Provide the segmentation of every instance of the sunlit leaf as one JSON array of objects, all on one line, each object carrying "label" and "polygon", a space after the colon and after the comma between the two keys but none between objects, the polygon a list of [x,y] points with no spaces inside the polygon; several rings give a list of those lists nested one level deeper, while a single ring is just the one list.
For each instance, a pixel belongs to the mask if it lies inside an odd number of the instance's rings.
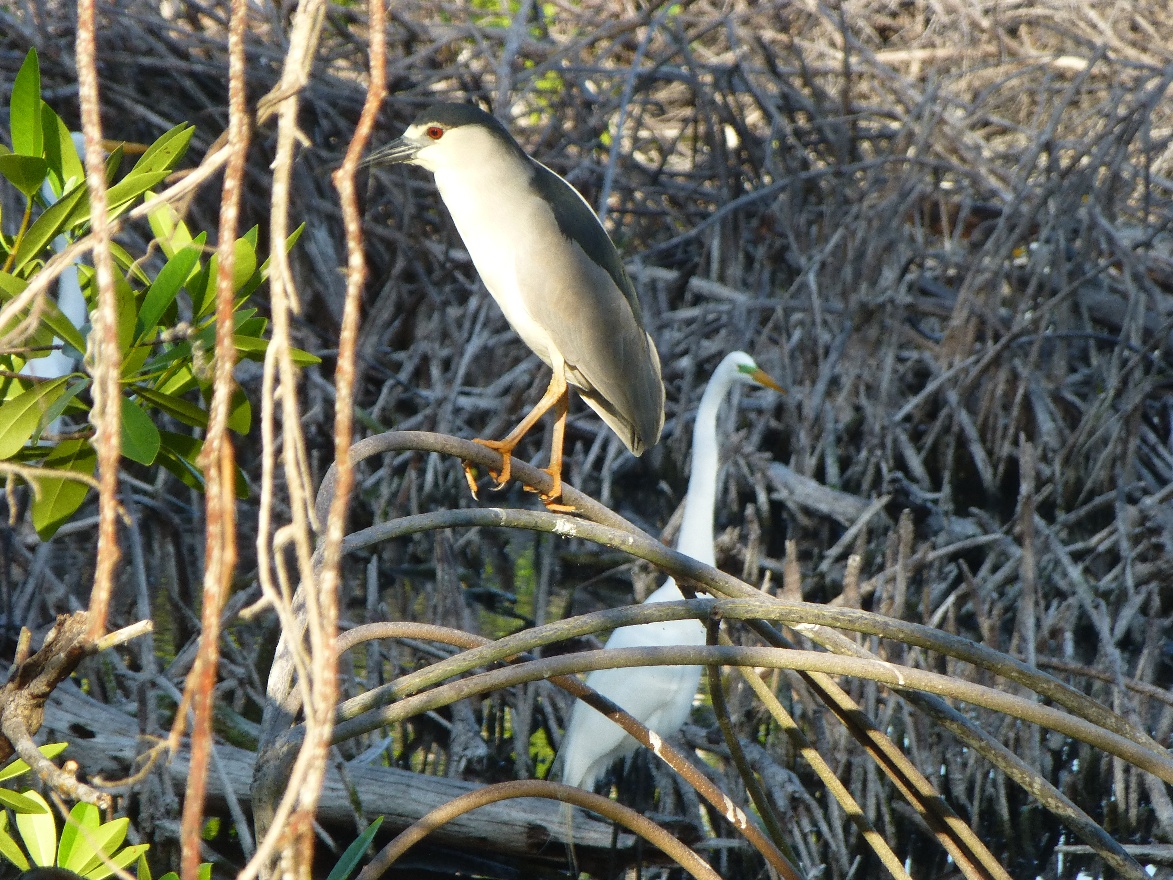
[{"label": "sunlit leaf", "polygon": [[23,871],[27,871],[30,866],[23,852],[7,830],[8,813],[0,809],[0,854]]},{"label": "sunlit leaf", "polygon": [[31,789],[22,792],[25,796],[37,801],[46,809],[44,813],[15,813],[15,823],[27,851],[33,863],[42,867],[53,867],[55,858],[57,839],[56,823],[48,804],[40,794]]},{"label": "sunlit leaf", "polygon": [[163,203],[149,213],[148,222],[153,234],[160,244],[164,253],[169,259],[184,247],[191,243],[193,239],[187,227],[182,221],[175,209],[169,203]]},{"label": "sunlit leaf", "polygon": [[17,273],[32,259],[42,253],[56,236],[65,228],[70,217],[76,210],[88,210],[88,195],[85,182],[81,181],[65,194],[61,199],[48,209],[31,225],[22,238],[16,252],[11,271]]},{"label": "sunlit leaf", "polygon": [[13,153],[0,156],[0,173],[27,198],[32,198],[39,191],[48,171],[48,165],[44,159],[38,156],[29,156]]},{"label": "sunlit leaf", "polygon": [[[110,861],[118,868],[125,868],[132,862],[141,857],[149,848],[149,844],[138,844],[127,847],[113,856]],[[85,877],[89,880],[102,880],[113,875],[114,869],[104,863],[85,872]]]},{"label": "sunlit leaf", "polygon": [[321,357],[297,348],[290,348],[290,355],[291,359],[296,366],[308,366],[322,363]]},{"label": "sunlit leaf", "polygon": [[[238,320],[235,331],[236,335],[250,337],[263,337],[268,324],[267,319],[259,317],[246,317],[243,311],[238,313],[238,318],[246,318],[243,320]],[[247,310],[250,314],[254,310]]]},{"label": "sunlit leaf", "polygon": [[161,171],[169,173],[184,155],[196,128],[188,123],[180,123],[158,138],[143,154],[133,168],[132,173],[155,173]]},{"label": "sunlit leaf", "polygon": [[86,175],[71,133],[65,124],[52,108],[42,102],[41,110],[44,139],[44,155],[50,170],[57,179],[54,190],[58,198],[71,182],[76,183],[82,181]]},{"label": "sunlit leaf", "polygon": [[140,307],[136,327],[136,339],[141,339],[153,331],[166,310],[175,299],[179,291],[194,269],[202,250],[207,233],[201,233],[191,244],[178,251],[168,261],[149,288]]},{"label": "sunlit leaf", "polygon": [[137,311],[137,301],[133,290],[125,278],[115,272],[115,285],[118,345],[120,354],[125,355],[134,340]]},{"label": "sunlit leaf", "polygon": [[259,361],[263,359],[266,350],[268,346],[268,340],[253,336],[242,336],[238,335],[234,337],[234,345],[240,357]]},{"label": "sunlit leaf", "polygon": [[145,286],[150,284],[150,278],[143,269],[139,260],[132,255],[119,242],[111,241],[111,252],[118,267],[136,281]]},{"label": "sunlit leaf", "polygon": [[[42,356],[45,352],[36,352],[30,350],[46,347],[52,344],[53,335],[48,326],[43,322],[28,323],[31,308],[25,308],[14,314],[9,323],[0,328],[0,338],[14,333],[21,327],[21,333],[19,340],[21,347],[31,349],[25,352],[10,352],[14,355],[24,360],[29,360]],[[42,300],[48,304],[47,297]],[[8,298],[0,293],[0,297]]]},{"label": "sunlit leaf", "polygon": [[[6,272],[0,272],[0,303],[5,303],[21,295],[29,284],[25,279],[10,275]],[[39,326],[33,331],[32,336],[22,338],[22,344],[28,346],[48,345],[53,338],[44,328]],[[6,326],[0,328],[0,337],[12,332],[28,318],[28,309],[23,309],[18,313],[14,314],[12,321]],[[50,300],[46,298],[41,301],[48,307]]]},{"label": "sunlit leaf", "polygon": [[210,281],[214,277],[213,270],[217,262],[214,255],[207,264],[201,267],[189,277],[185,285],[192,302],[192,311],[194,316],[198,317],[210,311],[209,304],[214,304],[214,284]]},{"label": "sunlit leaf", "polygon": [[[69,869],[86,876],[109,876],[110,870],[103,865],[102,855],[118,863],[123,858],[122,864],[127,864],[137,857],[138,853],[117,853],[125,839],[129,825],[129,818],[123,817],[90,828],[89,824],[91,820],[87,816],[85,828],[85,859],[77,858],[77,867],[69,866]],[[64,845],[64,831],[63,833],[62,849]]]},{"label": "sunlit leaf", "polygon": [[0,807],[6,807],[18,812],[40,812],[42,808],[39,803],[16,792],[5,788],[0,788]]},{"label": "sunlit leaf", "polygon": [[159,429],[137,403],[128,399],[123,399],[121,407],[122,413],[122,455],[145,466],[153,464],[158,454],[161,443]]},{"label": "sunlit leaf", "polygon": [[63,391],[67,380],[61,378],[47,382],[38,382],[28,390],[0,406],[0,460],[11,458],[17,452],[31,439],[37,428],[45,411],[56,397]]},{"label": "sunlit leaf", "polygon": [[247,396],[241,388],[237,387],[233,392],[228,419],[228,428],[241,436],[247,435],[250,431],[252,414],[251,404]]},{"label": "sunlit leaf", "polygon": [[[47,540],[74,514],[84,501],[89,491],[89,486],[80,480],[58,477],[43,477],[38,480],[39,492],[34,495],[31,509],[34,527],[43,540]],[[45,467],[67,471],[92,477],[96,467],[96,452],[88,441],[80,439],[62,441],[43,461]]]},{"label": "sunlit leaf", "polygon": [[177,396],[165,393],[140,385],[134,385],[132,391],[145,402],[172,416],[181,422],[194,427],[207,428],[207,413],[199,407],[187,400]]},{"label": "sunlit leaf", "polygon": [[101,848],[98,843],[97,836],[101,822],[101,814],[97,807],[91,804],[80,802],[71,809],[69,816],[62,829],[57,854],[57,866],[78,873],[83,873],[87,865],[98,858],[97,853]]},{"label": "sunlit leaf", "polygon": [[140,372],[146,360],[152,353],[150,345],[134,345],[125,355],[122,362],[122,375],[124,379],[139,377]]},{"label": "sunlit leaf", "polygon": [[40,306],[42,320],[55,336],[59,338],[79,353],[84,353],[86,346],[86,342],[80,331],[52,299],[46,298]]},{"label": "sunlit leaf", "polygon": [[[9,780],[29,771],[31,767],[20,758],[14,760],[0,770],[0,782]],[[60,742],[39,746],[38,750],[45,758],[52,759],[62,752],[68,747],[68,743]]]},{"label": "sunlit leaf", "polygon": [[9,273],[0,271],[0,295],[6,300],[13,298],[23,292],[29,282]]},{"label": "sunlit leaf", "polygon": [[[254,292],[268,276],[271,260],[271,255],[263,262],[258,271],[239,292],[237,302],[241,302]],[[288,254],[299,239],[305,228],[305,224],[301,223],[285,240],[285,250]]]},{"label": "sunlit leaf", "polygon": [[[86,182],[83,178],[76,186],[81,192],[81,198],[74,202],[62,221],[58,229],[72,230],[89,222],[90,204]],[[122,147],[118,146],[108,155],[104,164],[104,174],[109,187],[118,171],[123,153]],[[65,202],[73,193],[72,188],[67,194],[63,196],[61,201]],[[110,197],[111,190],[108,190],[108,204],[112,207],[114,203]],[[55,210],[58,205],[52,206]]]},{"label": "sunlit leaf", "polygon": [[67,388],[47,409],[41,422],[46,425],[51,425],[54,420],[60,417],[68,410],[89,410],[85,405],[76,401],[77,396],[91,385],[91,378],[87,375],[74,372],[65,377],[67,381]]},{"label": "sunlit leaf", "polygon": [[[160,364],[176,362],[177,366],[174,371],[165,382],[156,385],[156,390],[169,395],[178,396],[186,393],[197,387],[199,383],[193,371],[191,360],[192,345],[188,341],[177,345],[158,360]],[[202,346],[206,350],[208,346]]]},{"label": "sunlit leaf", "polygon": [[40,110],[41,105],[39,60],[35,49],[30,49],[14,80],[10,102],[10,133],[14,152],[24,156],[41,158],[43,151],[42,126]]},{"label": "sunlit leaf", "polygon": [[158,184],[168,175],[169,171],[164,170],[155,172],[133,173],[122,179],[108,190],[108,201],[111,217],[115,216],[146,192]]},{"label": "sunlit leaf", "polygon": [[[257,262],[255,249],[247,240],[239,239],[235,243],[235,258],[233,268],[233,289],[234,293],[242,288],[253,276],[257,269]],[[197,318],[202,318],[212,313],[215,307],[215,280],[218,276],[218,255],[213,255],[210,261],[208,277],[209,279],[197,304],[194,300],[195,294],[189,289],[193,294],[193,312]]]}]

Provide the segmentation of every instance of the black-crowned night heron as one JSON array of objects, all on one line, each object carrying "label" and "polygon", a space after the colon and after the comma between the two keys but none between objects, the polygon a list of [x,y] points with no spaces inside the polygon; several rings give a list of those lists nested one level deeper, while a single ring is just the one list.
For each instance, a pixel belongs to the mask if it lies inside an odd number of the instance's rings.
[{"label": "black-crowned night heron", "polygon": [[[745,352],[732,352],[722,360],[707,385],[699,403],[693,434],[692,463],[681,526],[676,543],[676,550],[711,566],[715,565],[713,523],[719,458],[716,431],[717,410],[734,383],[749,383],[782,390]],[[662,738],[676,733],[687,718],[699,684],[702,666],[650,666],[596,670],[587,675],[586,684],[628,712]],[[575,701],[561,748],[562,780],[567,784],[590,789],[612,762],[638,748],[635,740],[602,714],[581,701]],[[613,632],[604,649],[706,644],[706,628],[696,618],[622,627]],[[681,600],[684,596],[672,578],[644,600],[648,603]]]},{"label": "black-crowned night heron", "polygon": [[371,154],[366,164],[412,163],[433,172],[437,187],[485,285],[523,341],[552,369],[553,375],[541,400],[507,437],[500,441],[476,440],[502,454],[503,466],[496,478],[501,485],[509,479],[511,452],[523,436],[552,406],[556,413],[549,468],[555,486],[543,500],[555,502],[561,493],[562,448],[568,405],[568,383],[578,388],[585,400],[636,456],[658,441],[664,421],[664,393],[658,354],[643,324],[636,292],[608,235],[588,203],[562,178],[526,154],[498,119],[473,106],[443,102],[423,111],[401,137]]}]

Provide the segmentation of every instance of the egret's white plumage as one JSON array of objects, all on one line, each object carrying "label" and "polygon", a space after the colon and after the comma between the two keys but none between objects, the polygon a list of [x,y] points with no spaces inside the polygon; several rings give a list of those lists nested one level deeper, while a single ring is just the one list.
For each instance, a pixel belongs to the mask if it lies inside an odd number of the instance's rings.
[{"label": "egret's white plumage", "polygon": [[[719,453],[715,427],[720,404],[735,382],[754,383],[777,389],[777,385],[745,352],[733,352],[724,358],[709,381],[699,404],[693,434],[692,463],[682,522],[675,549],[711,566],[715,564],[713,525]],[[689,714],[700,680],[702,666],[653,666],[647,667],[597,670],[588,674],[586,685],[610,699],[662,737],[678,731]],[[582,701],[576,701],[561,749],[563,782],[590,789],[612,762],[633,752],[639,744],[618,726]],[[604,649],[705,644],[705,627],[695,618],[616,628]],[[677,601],[684,597],[672,578],[647,598],[645,602]]]},{"label": "egret's white plumage", "polygon": [[[79,264],[76,260],[60,272],[57,283],[58,295],[57,304],[63,314],[77,328],[82,328],[88,319],[88,311],[80,284],[78,269]],[[45,379],[52,379],[71,374],[77,367],[76,359],[59,348],[55,348],[48,353],[30,358],[21,370],[22,374]],[[55,204],[60,197],[47,179],[40,189],[47,209]],[[71,242],[65,234],[60,234],[52,241],[51,246],[55,253],[61,253]],[[79,158],[84,163],[84,137],[78,132],[72,132],[71,137]],[[59,347],[63,341],[55,337],[52,344]],[[50,431],[56,431],[61,419],[57,419]]]}]

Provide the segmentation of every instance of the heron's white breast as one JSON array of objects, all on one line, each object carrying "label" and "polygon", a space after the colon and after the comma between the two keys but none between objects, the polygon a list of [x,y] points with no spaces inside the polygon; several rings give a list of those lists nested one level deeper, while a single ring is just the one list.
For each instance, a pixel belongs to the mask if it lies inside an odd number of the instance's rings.
[{"label": "heron's white breast", "polygon": [[444,169],[436,173],[437,186],[477,270],[486,287],[501,309],[509,323],[527,345],[548,365],[552,362],[551,353],[556,349],[548,332],[535,321],[524,303],[519,284],[519,272],[540,271],[542,254],[519,252],[519,248],[532,251],[534,234],[534,207],[530,201],[536,198],[526,181],[509,181],[511,168],[501,170],[504,174],[493,174],[491,166],[483,166],[475,172]]}]

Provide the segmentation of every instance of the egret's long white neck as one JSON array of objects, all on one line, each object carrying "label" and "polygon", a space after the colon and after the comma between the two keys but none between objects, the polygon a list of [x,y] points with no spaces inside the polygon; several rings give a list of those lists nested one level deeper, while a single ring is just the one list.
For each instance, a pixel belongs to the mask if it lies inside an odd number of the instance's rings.
[{"label": "egret's long white neck", "polygon": [[714,512],[719,459],[716,425],[719,406],[733,383],[736,367],[724,360],[706,387],[699,404],[693,434],[691,471],[685,502],[685,512],[676,544],[678,550],[710,566],[715,565],[714,542]]}]

